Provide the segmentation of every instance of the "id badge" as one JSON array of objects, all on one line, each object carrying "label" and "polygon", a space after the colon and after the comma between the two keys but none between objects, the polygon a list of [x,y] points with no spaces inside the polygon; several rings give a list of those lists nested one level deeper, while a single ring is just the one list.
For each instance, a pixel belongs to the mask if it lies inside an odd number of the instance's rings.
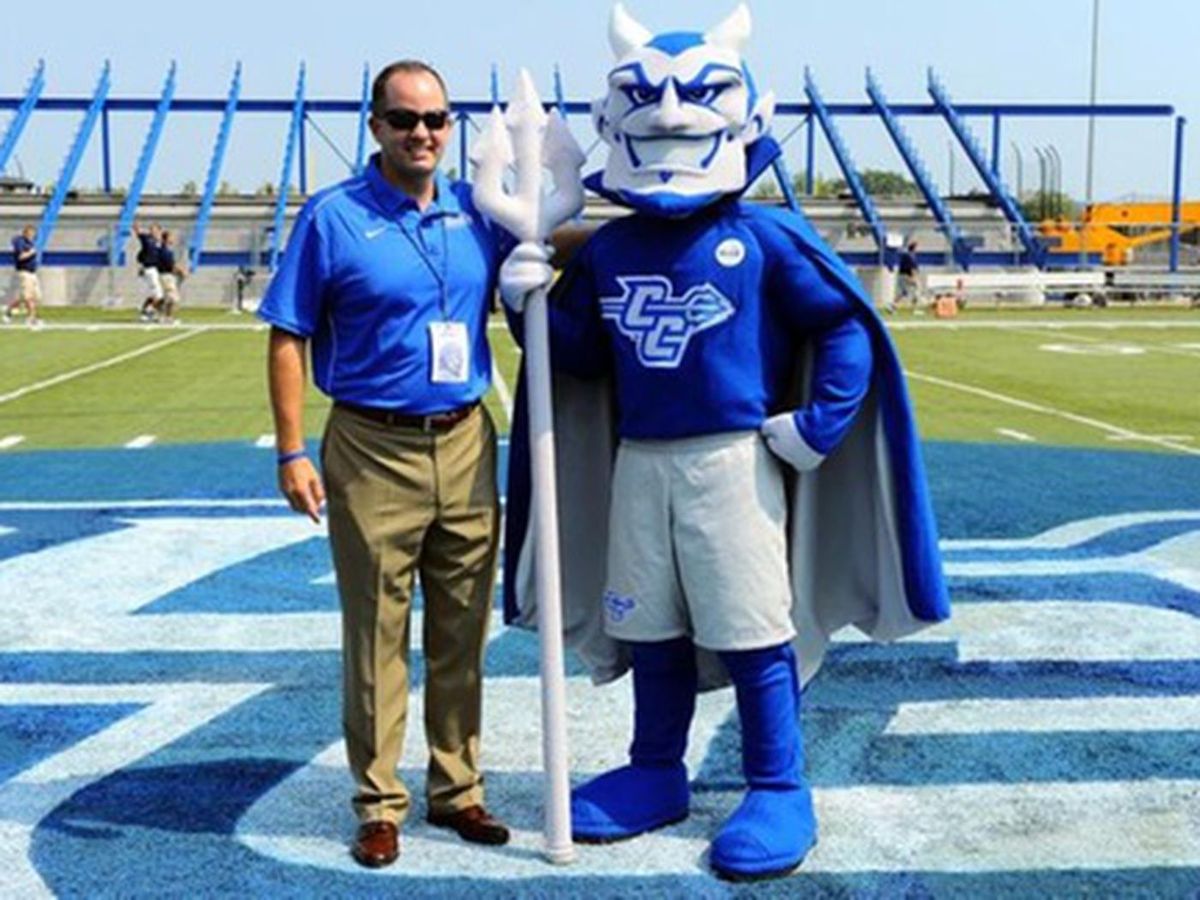
[{"label": "id badge", "polygon": [[433,383],[464,383],[468,380],[469,368],[469,351],[467,326],[462,322],[430,322],[432,369],[431,379]]}]

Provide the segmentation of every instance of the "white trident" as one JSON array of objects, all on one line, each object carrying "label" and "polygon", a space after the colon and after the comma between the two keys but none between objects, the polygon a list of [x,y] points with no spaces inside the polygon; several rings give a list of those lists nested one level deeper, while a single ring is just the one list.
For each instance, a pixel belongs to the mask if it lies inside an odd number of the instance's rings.
[{"label": "white trident", "polygon": [[[542,684],[543,766],[546,774],[545,795],[544,854],[553,863],[566,863],[575,859],[570,829],[565,709],[565,690],[554,443],[545,289],[534,291],[525,301],[525,359],[529,401],[536,581]],[[521,69],[514,97],[503,115],[495,105],[471,157],[476,166],[473,195],[477,208],[522,241],[544,242],[553,230],[583,209],[583,186],[578,173],[586,158],[556,109],[547,116],[527,70]],[[502,179],[509,164],[516,168],[513,193],[506,193]],[[543,166],[551,172],[553,191],[543,191]]]}]

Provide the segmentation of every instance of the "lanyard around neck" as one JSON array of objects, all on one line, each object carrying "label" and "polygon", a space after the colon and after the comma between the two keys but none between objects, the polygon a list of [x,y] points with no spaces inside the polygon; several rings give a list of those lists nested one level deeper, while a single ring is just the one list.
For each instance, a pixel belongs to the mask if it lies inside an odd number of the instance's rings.
[{"label": "lanyard around neck", "polygon": [[440,296],[439,309],[443,319],[448,318],[448,241],[445,224],[445,215],[438,215],[437,227],[441,241],[441,258],[440,269],[430,258],[419,235],[412,232],[403,220],[398,223],[401,231],[413,247],[418,256],[430,272],[439,286]]}]

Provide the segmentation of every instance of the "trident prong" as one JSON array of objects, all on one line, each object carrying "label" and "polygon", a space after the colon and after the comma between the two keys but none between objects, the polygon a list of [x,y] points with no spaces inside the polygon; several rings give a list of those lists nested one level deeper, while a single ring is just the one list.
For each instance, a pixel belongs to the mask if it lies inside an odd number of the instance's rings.
[{"label": "trident prong", "polygon": [[[555,228],[577,214],[583,206],[583,189],[579,171],[586,158],[557,110],[545,111],[528,70],[521,69],[512,98],[504,114],[494,106],[480,139],[476,143],[471,157],[475,165],[474,196],[479,209],[522,241],[544,241]],[[505,191],[503,173],[509,164],[515,168],[515,181],[512,193]],[[543,166],[550,171],[553,191],[543,192]]]}]

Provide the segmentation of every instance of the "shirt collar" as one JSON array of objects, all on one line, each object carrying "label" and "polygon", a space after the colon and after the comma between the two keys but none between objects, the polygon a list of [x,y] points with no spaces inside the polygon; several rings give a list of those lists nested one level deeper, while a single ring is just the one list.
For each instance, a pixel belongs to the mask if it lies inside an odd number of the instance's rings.
[{"label": "shirt collar", "polygon": [[[365,171],[367,182],[374,196],[384,211],[388,216],[409,211],[418,212],[415,200],[407,194],[387,181],[380,170],[380,155],[377,151],[371,156]],[[434,174],[435,192],[433,202],[420,214],[424,216],[456,216],[462,213],[461,205],[452,187],[451,181],[438,169]]]}]

